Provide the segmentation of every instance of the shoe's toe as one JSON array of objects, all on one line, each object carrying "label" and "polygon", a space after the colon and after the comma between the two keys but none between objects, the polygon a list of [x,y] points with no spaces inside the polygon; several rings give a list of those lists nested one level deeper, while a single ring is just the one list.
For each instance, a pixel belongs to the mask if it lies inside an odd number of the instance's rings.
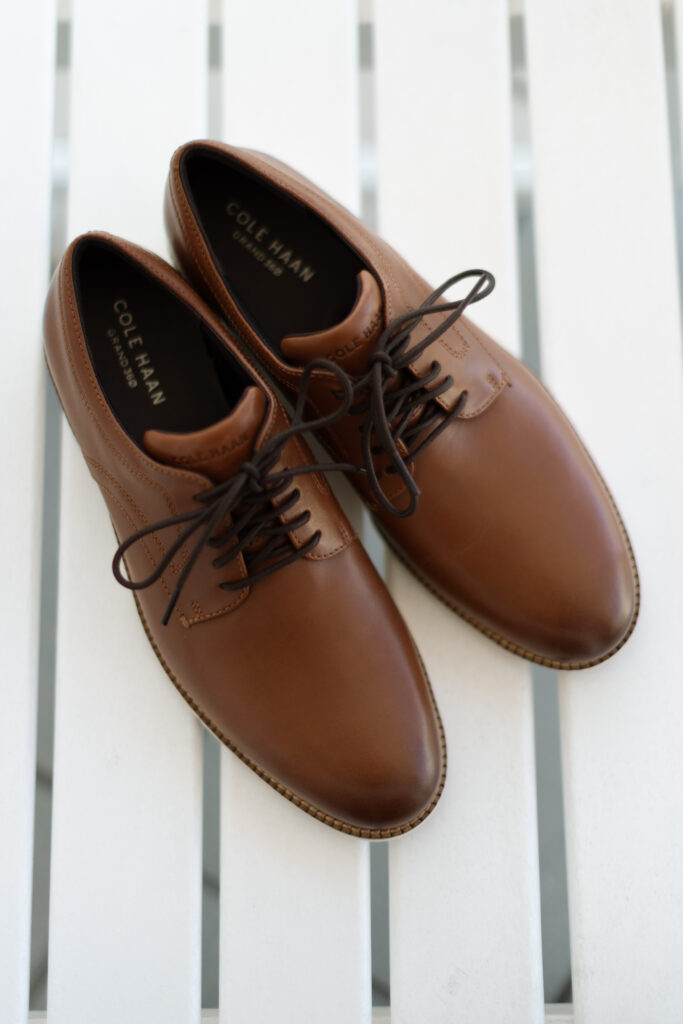
[{"label": "shoe's toe", "polygon": [[[333,558],[319,561],[302,559],[253,587],[247,600],[229,616],[203,625],[204,641],[198,657],[205,663],[193,666],[203,677],[203,704],[211,720],[259,772],[293,801],[336,828],[373,838],[387,837],[413,828],[434,808],[444,784],[445,750],[442,728],[426,677],[403,620],[360,545],[355,542]],[[220,644],[226,652],[217,672],[214,647]],[[233,632],[235,641],[226,640],[226,628]]]},{"label": "shoe's toe", "polygon": [[579,668],[601,661],[620,647],[634,627],[638,609],[638,577],[629,540],[609,492],[570,424],[539,382],[518,362],[496,347],[496,354],[511,382],[490,408],[475,418],[458,420],[419,458],[415,473],[422,493],[416,514],[406,521],[384,519],[383,527],[408,562],[441,597],[495,639],[521,655],[558,667]]}]

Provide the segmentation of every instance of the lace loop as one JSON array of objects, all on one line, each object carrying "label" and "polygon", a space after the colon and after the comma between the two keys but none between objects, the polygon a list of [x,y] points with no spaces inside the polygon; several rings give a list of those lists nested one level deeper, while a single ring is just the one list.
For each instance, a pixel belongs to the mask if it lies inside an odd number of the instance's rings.
[{"label": "lace loop", "polygon": [[[448,413],[434,401],[454,385],[451,374],[435,385],[441,372],[440,362],[434,360],[429,371],[420,378],[413,378],[407,369],[424,351],[447,331],[470,305],[487,297],[496,285],[493,275],[483,270],[468,270],[450,277],[418,307],[394,318],[381,333],[375,350],[369,357],[367,371],[353,380],[354,403],[351,414],[366,414],[361,430],[362,434],[363,471],[367,477],[374,496],[382,508],[399,517],[407,517],[414,512],[420,492],[409,466],[461,411],[466,401],[467,392],[463,390]],[[402,508],[390,500],[382,490],[380,479],[384,474],[398,474],[408,493],[408,504]],[[412,330],[425,317],[440,313],[450,314],[414,346],[408,347]],[[474,276],[475,282],[464,298],[445,302],[436,302],[450,287]],[[376,469],[374,457],[382,453],[390,464],[383,472]]]},{"label": "lace loop", "polygon": [[[288,534],[309,522],[311,512],[307,510],[284,524],[279,517],[294,506],[301,496],[297,489],[285,494],[294,476],[331,471],[353,472],[359,470],[355,464],[346,463],[312,464],[274,471],[286,444],[295,436],[330,425],[348,413],[353,401],[353,388],[348,376],[331,360],[319,359],[311,362],[304,370],[295,412],[290,425],[269,440],[246,461],[232,477],[195,495],[197,508],[146,526],[134,532],[119,545],[112,563],[113,574],[121,585],[135,591],[144,589],[157,582],[186,543],[193,541],[188,556],[179,575],[162,619],[163,626],[167,624],[181,592],[204,547],[227,549],[213,560],[215,568],[222,568],[241,554],[249,559],[247,576],[221,583],[222,589],[235,590],[249,586],[309,553],[319,542],[321,535],[319,529],[301,548],[295,548]],[[123,558],[132,546],[149,535],[184,526],[151,573],[142,580],[132,581],[122,574]],[[334,373],[340,384],[341,404],[336,410],[316,420],[305,422],[303,417],[310,378],[315,369]],[[234,517],[230,525],[218,534],[219,527],[230,516]],[[257,550],[248,553],[249,545],[265,540]]]}]

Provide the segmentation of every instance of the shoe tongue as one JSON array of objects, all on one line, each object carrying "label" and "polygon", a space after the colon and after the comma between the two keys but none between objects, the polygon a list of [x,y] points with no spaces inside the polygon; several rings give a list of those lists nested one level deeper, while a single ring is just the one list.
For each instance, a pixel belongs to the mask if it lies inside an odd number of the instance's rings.
[{"label": "shoe tongue", "polygon": [[373,350],[383,327],[383,300],[377,280],[367,271],[363,270],[358,277],[358,297],[349,315],[336,325],[320,332],[301,335],[291,335],[284,338],[281,345],[282,352],[287,359],[296,365],[304,366],[313,359],[323,357],[335,362],[352,375],[358,375],[366,369],[368,357]]},{"label": "shoe tongue", "polygon": [[244,461],[251,457],[259,430],[265,417],[267,402],[265,394],[258,387],[252,386],[247,388],[234,410],[222,420],[204,429],[190,433],[174,433],[151,430],[146,431],[143,438],[143,445],[149,454],[166,464],[202,473],[216,483],[220,483],[235,474]]}]

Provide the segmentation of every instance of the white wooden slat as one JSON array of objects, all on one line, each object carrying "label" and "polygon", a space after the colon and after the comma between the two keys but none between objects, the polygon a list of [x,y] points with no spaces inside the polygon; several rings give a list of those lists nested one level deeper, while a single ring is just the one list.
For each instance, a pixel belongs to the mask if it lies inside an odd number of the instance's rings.
[{"label": "white wooden slat", "polygon": [[542,357],[546,381],[572,418],[608,480],[629,529],[639,563],[644,600],[638,627],[625,649],[601,667],[562,679],[560,693],[575,1011],[579,1024],[683,1020],[683,745],[683,695],[680,660],[683,494],[683,401],[679,304],[663,61],[661,14],[657,1],[526,0]]},{"label": "white wooden slat", "polygon": [[115,2],[103,0],[94,5],[73,0],[73,70],[70,136],[69,228],[72,234],[101,227],[162,253],[166,247],[162,216],[163,197],[170,158],[176,146],[206,129],[208,74],[208,0],[174,0],[162,7],[153,0]]},{"label": "white wooden slat", "polygon": [[0,956],[0,1021],[23,1021],[28,1010],[36,727],[39,619],[43,445],[45,389],[41,345],[41,309],[49,271],[49,198],[56,27],[54,2],[0,7],[0,94],[4,97],[0,122],[2,137],[7,143],[5,157],[0,163],[0,221],[3,226],[3,244],[0,251],[0,277],[5,284],[0,299],[3,326],[0,422],[5,489],[0,517],[6,542],[3,560],[4,585],[2,601],[3,649],[2,714],[0,718]]},{"label": "white wooden slat", "polygon": [[[104,503],[68,430],[63,457],[48,1008],[51,1020],[71,1024],[96,1011],[98,1024],[135,1024],[154,1015],[167,1024],[198,1020],[200,1008],[201,834],[201,727],[165,675],[145,637],[130,595],[113,581],[110,565],[116,543]],[[176,144],[205,130],[207,72],[207,14],[204,0],[171,0],[162,6],[150,0],[74,0],[73,27],[70,150],[69,235],[94,227],[108,229],[163,251],[162,199],[168,161]]]},{"label": "white wooden slat", "polygon": [[327,189],[339,201],[356,210],[359,203],[357,37],[357,4],[351,0],[297,0],[296,4],[279,3],[273,0],[223,0],[223,135],[232,144],[266,149]]},{"label": "white wooden slat", "polygon": [[252,1024],[262,1019],[262,1007],[268,1007],[281,1024],[323,1020],[332,1024],[369,1022],[371,1008],[369,875],[366,843],[334,831],[293,806],[226,751],[222,760],[221,965],[219,1001],[221,1022]]},{"label": "white wooden slat", "polygon": [[[422,827],[393,844],[390,854],[392,1022],[401,1024],[424,1020],[437,1024],[459,1020],[489,1024],[505,1009],[505,1021],[525,1024],[543,1019],[532,695],[530,667],[484,638],[428,593],[400,564],[389,560],[390,586],[423,654],[443,716],[449,748],[449,775],[441,804]],[[491,298],[474,309],[473,318],[516,352],[519,342],[512,165],[508,10],[503,0],[426,0],[417,7],[408,0],[379,0],[376,10],[377,114],[380,230],[435,285],[456,271],[479,265],[493,270],[499,285]]]},{"label": "white wooden slat", "polygon": [[[683,6],[680,0],[663,0],[663,7],[665,12],[671,11],[674,40],[674,47],[676,59],[676,77],[678,106],[679,128],[683,123],[683,108],[681,104],[683,100],[683,76],[680,72],[683,68]],[[674,184],[680,189],[681,183],[680,178]],[[679,175],[681,174],[679,161]],[[680,145],[680,133],[679,135],[679,147]]]},{"label": "white wooden slat", "polygon": [[[573,1024],[573,1015],[570,1007],[560,1004],[558,1006],[546,1006],[546,1024]],[[391,1012],[389,1007],[374,1007],[373,1012],[373,1024],[391,1024]],[[202,1010],[202,1024],[214,1024],[218,1019],[218,1010]],[[39,1021],[50,1024],[47,1015],[38,1011],[29,1015],[30,1022]],[[507,1018],[503,1009],[497,1020],[490,1022],[490,1024],[507,1024]],[[158,1018],[152,1013],[145,1024],[157,1024]],[[328,1019],[325,1015],[320,1018],[322,1024],[327,1024]],[[270,1009],[266,1009],[262,1012],[267,1016],[272,1013]]]},{"label": "white wooden slat", "polygon": [[[262,1005],[277,1007],[278,1020],[292,1023],[319,1019],[342,1024],[370,1021],[371,999],[368,844],[335,832],[312,819],[272,791],[226,751],[222,763],[220,1011],[223,1023],[253,1024]],[[223,0],[223,136],[226,141],[267,151],[293,165],[355,211],[359,207],[356,3],[352,0],[306,0],[295,5],[269,0],[248,3]]]}]

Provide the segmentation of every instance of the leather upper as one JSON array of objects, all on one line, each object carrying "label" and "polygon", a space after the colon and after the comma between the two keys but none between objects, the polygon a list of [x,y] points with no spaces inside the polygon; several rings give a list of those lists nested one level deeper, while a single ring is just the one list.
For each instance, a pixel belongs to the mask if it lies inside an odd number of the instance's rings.
[{"label": "leather upper", "polygon": [[[393,602],[320,473],[294,477],[300,500],[279,517],[285,523],[308,509],[308,523],[289,532],[293,546],[300,549],[317,531],[321,539],[307,555],[250,585],[226,592],[219,583],[244,579],[249,571],[242,554],[220,570],[212,564],[216,551],[205,546],[188,577],[166,627],[160,625],[165,608],[189,553],[185,544],[158,581],[135,594],[145,628],[168,675],[204,722],[264,779],[308,812],[341,830],[377,839],[411,829],[433,809],[443,786],[446,760],[443,734],[429,685],[409,634]],[[152,431],[145,434],[146,451],[128,435],[114,414],[95,371],[86,338],[74,278],[74,254],[82,240],[94,239],[123,253],[190,307],[224,344],[252,382],[235,414],[248,427],[263,418],[254,446],[256,450],[289,424],[283,408],[259,372],[246,360],[218,320],[179,275],[154,255],[113,236],[93,232],[74,241],[63,256],[51,283],[43,318],[48,366],[70,424],[104,498],[119,541],[142,528],[196,507],[195,496],[235,470],[236,449],[220,449],[220,427],[209,428],[199,447],[193,434],[178,439],[173,464],[168,464],[168,437]],[[179,531],[178,527],[148,534],[129,549],[125,560],[130,579],[141,580],[153,571]],[[279,465],[286,468],[313,462],[309,448],[298,436],[285,446]]]},{"label": "leather upper", "polygon": [[[350,478],[374,513],[387,540],[414,572],[455,610],[504,646],[537,662],[562,668],[578,668],[599,662],[619,648],[632,631],[638,612],[639,586],[632,548],[610,493],[567,419],[535,376],[463,315],[410,365],[416,379],[425,375],[436,360],[455,383],[436,400],[447,413],[465,391],[467,398],[457,416],[410,468],[421,491],[416,513],[402,520],[381,509],[360,474]],[[254,325],[258,310],[240,308],[230,289],[230,267],[219,266],[209,237],[216,226],[201,223],[182,168],[188,154],[202,150],[222,154],[315,212],[361,257],[381,294],[381,327],[424,302],[433,290],[394,250],[311,182],[270,156],[202,140],[179,148],[172,160],[165,201],[166,224],[172,248],[181,267],[203,294],[217,305],[258,361],[293,395],[298,392],[307,347],[318,343],[304,337],[283,342],[283,358],[266,344]],[[367,314],[352,309],[347,322],[329,330],[330,358],[358,373],[351,350],[359,337],[377,337],[376,308],[367,283],[360,285],[358,302]],[[326,444],[339,457],[361,464],[358,418],[350,415],[323,434]],[[313,415],[333,407],[335,384],[331,374],[316,371],[309,404]],[[397,477],[384,477],[383,492],[397,501],[406,487]],[[418,344],[444,313],[414,326],[410,344]]]}]

